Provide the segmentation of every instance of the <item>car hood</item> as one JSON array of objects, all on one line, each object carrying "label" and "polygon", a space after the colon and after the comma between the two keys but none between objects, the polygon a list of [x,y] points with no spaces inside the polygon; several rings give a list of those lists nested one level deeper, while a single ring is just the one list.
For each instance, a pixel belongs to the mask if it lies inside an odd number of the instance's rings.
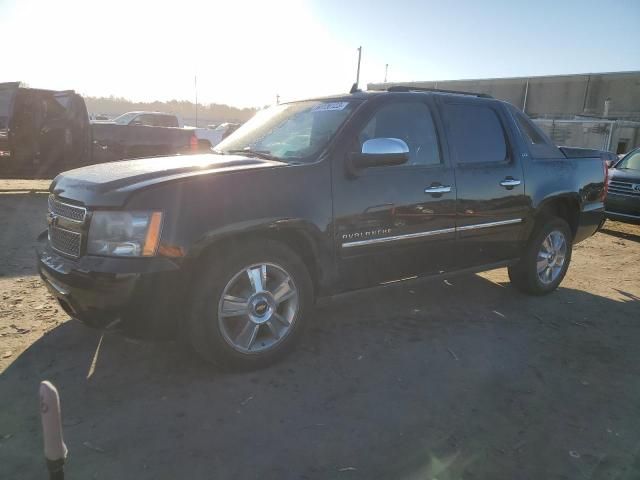
[{"label": "car hood", "polygon": [[54,179],[50,187],[51,192],[65,199],[81,203],[89,207],[96,206],[104,207],[121,206],[125,204],[130,195],[142,189],[166,182],[208,175],[217,175],[248,170],[281,167],[286,165],[280,162],[247,157],[240,155],[200,154],[202,155],[192,155],[157,157],[105,163],[88,166],[61,173]]},{"label": "car hood", "polygon": [[609,175],[610,179],[623,182],[636,183],[640,183],[640,170],[625,169],[621,169],[611,168],[609,171]]}]

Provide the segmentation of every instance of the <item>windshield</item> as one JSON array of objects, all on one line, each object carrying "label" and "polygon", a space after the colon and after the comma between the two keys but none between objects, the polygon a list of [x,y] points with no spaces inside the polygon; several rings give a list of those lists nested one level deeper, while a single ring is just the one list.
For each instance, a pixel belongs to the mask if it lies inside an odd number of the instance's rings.
[{"label": "windshield", "polygon": [[306,101],[279,105],[260,111],[249,121],[216,147],[216,151],[223,153],[230,153],[243,150],[263,153],[282,160],[293,159],[300,161],[312,161],[315,157],[328,143],[353,110],[355,103],[346,101],[337,102],[323,101]]},{"label": "windshield", "polygon": [[640,170],[640,150],[635,150],[637,151],[631,153],[622,159],[615,167],[617,169],[623,169]]},{"label": "windshield", "polygon": [[114,122],[121,125],[127,125],[139,114],[134,112],[130,112],[119,116],[112,120]]}]

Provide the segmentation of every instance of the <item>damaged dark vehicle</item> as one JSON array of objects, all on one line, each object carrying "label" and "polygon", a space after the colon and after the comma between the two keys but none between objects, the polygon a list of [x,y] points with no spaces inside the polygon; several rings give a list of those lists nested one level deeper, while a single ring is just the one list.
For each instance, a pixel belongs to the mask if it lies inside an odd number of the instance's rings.
[{"label": "damaged dark vehicle", "polygon": [[91,158],[91,131],[84,99],[72,91],[55,91],[20,87],[18,82],[0,83],[0,177],[29,178],[49,178],[63,170],[90,163],[86,160]]},{"label": "damaged dark vehicle", "polygon": [[197,153],[202,150],[193,131],[188,129],[158,126],[136,125],[121,125],[111,122],[91,123],[83,98],[72,90],[58,91],[20,87],[19,82],[0,83],[0,178],[51,178],[62,171],[92,164],[132,158]]}]

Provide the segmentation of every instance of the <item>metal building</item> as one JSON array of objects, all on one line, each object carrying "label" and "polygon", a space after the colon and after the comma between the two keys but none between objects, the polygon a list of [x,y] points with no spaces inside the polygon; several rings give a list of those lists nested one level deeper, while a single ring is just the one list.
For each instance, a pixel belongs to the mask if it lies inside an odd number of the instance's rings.
[{"label": "metal building", "polygon": [[545,130],[557,144],[601,149],[622,153],[640,145],[640,71],[626,72],[596,73],[583,74],[485,79],[405,82],[369,84],[368,90],[383,90],[393,85],[460,90],[489,94],[499,99],[505,100],[521,108]]}]

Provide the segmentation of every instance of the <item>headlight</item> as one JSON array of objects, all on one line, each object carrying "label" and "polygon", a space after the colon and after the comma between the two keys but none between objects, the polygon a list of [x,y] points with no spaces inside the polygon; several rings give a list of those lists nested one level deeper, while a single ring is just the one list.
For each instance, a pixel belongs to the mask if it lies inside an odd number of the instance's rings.
[{"label": "headlight", "polygon": [[88,253],[96,255],[139,257],[151,256],[155,255],[159,241],[162,222],[162,212],[127,212],[97,211],[92,214],[88,240]]}]

